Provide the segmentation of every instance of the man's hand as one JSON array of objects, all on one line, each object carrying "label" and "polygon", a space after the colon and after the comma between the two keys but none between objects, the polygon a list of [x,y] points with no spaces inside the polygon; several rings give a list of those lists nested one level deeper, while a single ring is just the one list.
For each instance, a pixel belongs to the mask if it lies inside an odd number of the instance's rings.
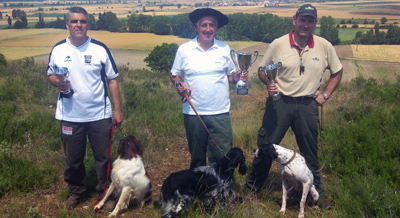
[{"label": "man's hand", "polygon": [[277,88],[278,90],[277,83],[278,83],[276,80],[274,84],[272,84],[269,82],[268,81],[266,85],[268,90],[269,95],[272,95],[278,93],[278,92]]},{"label": "man's hand", "polygon": [[323,105],[327,100],[326,101],[322,93],[323,92],[319,92],[318,96],[315,98],[315,102],[316,101],[318,106]]},{"label": "man's hand", "polygon": [[176,87],[177,88],[177,92],[181,97],[185,97],[185,94],[188,95],[187,91],[185,90],[187,90],[187,86],[182,82],[180,82],[181,86],[180,88]]},{"label": "man's hand", "polygon": [[247,82],[248,72],[246,69],[245,71],[242,71],[242,74],[239,70],[238,74],[239,72],[240,76],[239,80],[242,80],[243,82]]},{"label": "man's hand", "polygon": [[63,93],[67,93],[71,87],[71,85],[69,80],[64,81],[60,81],[60,79],[57,83],[57,85],[59,92]]},{"label": "man's hand", "polygon": [[120,127],[122,122],[124,118],[122,112],[120,111],[116,111],[114,112],[113,121],[113,125],[119,127]]}]

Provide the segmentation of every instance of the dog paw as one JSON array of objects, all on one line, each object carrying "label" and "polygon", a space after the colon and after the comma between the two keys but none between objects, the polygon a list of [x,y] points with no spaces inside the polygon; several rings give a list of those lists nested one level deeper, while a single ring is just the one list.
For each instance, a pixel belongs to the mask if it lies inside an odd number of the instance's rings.
[{"label": "dog paw", "polygon": [[117,215],[117,213],[113,213],[115,212],[111,213],[107,216],[110,218],[111,217],[116,217]]},{"label": "dog paw", "polygon": [[281,209],[280,212],[282,215],[285,215],[286,210],[285,209]]},{"label": "dog paw", "polygon": [[305,218],[304,213],[299,213],[298,216],[298,218],[304,218],[304,216]]}]

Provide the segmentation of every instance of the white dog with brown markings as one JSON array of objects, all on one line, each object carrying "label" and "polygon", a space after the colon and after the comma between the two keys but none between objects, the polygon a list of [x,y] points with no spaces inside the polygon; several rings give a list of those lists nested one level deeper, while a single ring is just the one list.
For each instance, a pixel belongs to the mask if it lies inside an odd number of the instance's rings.
[{"label": "white dog with brown markings", "polygon": [[109,217],[115,217],[123,210],[128,208],[129,204],[135,202],[141,209],[147,202],[151,201],[152,187],[149,176],[146,171],[143,163],[141,157],[143,154],[143,149],[140,140],[133,135],[129,135],[120,140],[117,152],[119,157],[114,161],[111,176],[112,181],[105,195],[99,203],[95,206],[95,210],[101,209],[112,193],[118,200],[114,210],[109,215]]},{"label": "white dog with brown markings", "polygon": [[[293,150],[288,149],[276,144],[268,144],[269,148],[268,150],[270,154],[266,154],[271,156],[274,160],[281,164],[280,170],[282,181],[282,204],[280,212],[284,215],[286,211],[288,192],[295,191],[302,193],[300,203],[300,210],[298,216],[300,218],[304,218],[304,210],[308,194],[312,195],[309,204],[314,205],[318,201],[319,195],[313,184],[313,175],[311,171],[306,164],[304,157]],[[255,156],[263,155],[260,149],[255,149]]]}]

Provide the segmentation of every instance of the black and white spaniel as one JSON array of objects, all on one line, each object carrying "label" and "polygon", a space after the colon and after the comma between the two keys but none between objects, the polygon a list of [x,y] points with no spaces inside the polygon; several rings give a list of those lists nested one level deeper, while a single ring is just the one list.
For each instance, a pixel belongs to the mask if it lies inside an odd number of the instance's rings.
[{"label": "black and white spaniel", "polygon": [[117,152],[119,157],[114,161],[111,176],[112,181],[103,199],[95,206],[95,211],[101,208],[113,192],[118,202],[114,210],[110,213],[109,217],[116,217],[122,210],[127,209],[131,202],[135,201],[139,207],[143,207],[147,202],[151,200],[152,188],[150,180],[143,163],[141,157],[143,154],[143,149],[140,140],[133,135],[129,135],[120,140]]},{"label": "black and white spaniel", "polygon": [[232,193],[230,189],[233,182],[233,175],[236,168],[239,167],[238,172],[242,175],[246,174],[245,156],[240,148],[232,148],[222,160],[209,166],[201,166],[194,169],[185,170],[173,173],[165,180],[161,190],[160,197],[154,201],[154,205],[162,209],[163,213],[162,218],[170,218],[184,212],[189,208],[193,198],[204,200],[204,205],[208,208],[215,206],[216,201],[226,200]]}]

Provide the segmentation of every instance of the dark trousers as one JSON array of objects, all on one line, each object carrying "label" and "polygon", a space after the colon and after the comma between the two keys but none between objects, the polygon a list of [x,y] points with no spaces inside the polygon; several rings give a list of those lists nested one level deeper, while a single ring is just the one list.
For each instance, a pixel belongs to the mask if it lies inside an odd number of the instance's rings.
[{"label": "dark trousers", "polygon": [[190,152],[191,154],[191,159],[190,168],[192,169],[199,166],[203,166],[207,165],[206,161],[207,153],[208,155],[209,164],[220,161],[224,156],[232,148],[233,140],[230,116],[228,112],[223,114],[213,115],[202,115],[200,116],[218,145],[223,151],[223,154],[221,151],[212,141],[210,136],[198,117],[195,115],[190,115],[184,114],[184,125],[186,130],[186,134]]},{"label": "dark trousers", "polygon": [[[263,146],[269,142],[276,144],[280,144],[289,127],[293,130],[300,152],[305,158],[308,165],[312,171],[317,171],[319,168],[319,161],[317,152],[318,148],[318,125],[319,121],[318,106],[314,99],[297,100],[284,97],[280,100],[274,102],[270,96],[266,103],[266,110],[263,118],[262,125],[259,131],[257,144],[260,149],[265,150],[267,149]],[[254,158],[250,171],[246,178],[246,188],[253,189],[253,188],[260,189],[264,184],[267,178],[273,160],[267,155],[269,157],[261,158]],[[324,194],[323,185],[321,179],[321,175],[317,172],[313,172],[314,178],[314,184],[320,195]]]},{"label": "dark trousers", "polygon": [[86,142],[88,137],[95,161],[95,166],[98,182],[97,190],[103,190],[107,180],[107,172],[112,124],[112,118],[92,122],[82,123],[61,121],[61,137],[64,147],[65,160],[64,181],[69,185],[70,195],[75,195],[82,196],[86,190],[87,175],[84,163],[84,159],[86,152]]}]

